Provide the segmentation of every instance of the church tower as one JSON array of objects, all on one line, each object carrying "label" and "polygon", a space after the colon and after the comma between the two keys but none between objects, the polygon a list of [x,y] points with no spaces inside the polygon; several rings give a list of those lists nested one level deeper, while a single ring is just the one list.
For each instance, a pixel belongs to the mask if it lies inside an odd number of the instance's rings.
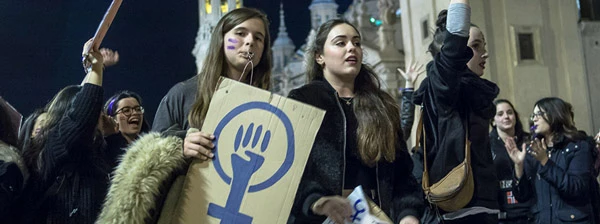
[{"label": "church tower", "polygon": [[196,60],[197,72],[201,69],[208,47],[210,40],[211,35],[214,28],[222,16],[228,12],[234,9],[239,8],[243,5],[243,0],[198,0],[199,10],[199,27],[195,45],[191,53],[195,56]]},{"label": "church tower", "polygon": [[280,20],[279,31],[277,37],[274,42],[272,47],[273,57],[273,70],[278,71],[282,71],[288,61],[294,52],[295,46],[292,41],[288,36],[287,29],[285,23],[285,19],[283,7],[283,4],[280,4]]},{"label": "church tower", "polygon": [[294,54],[295,45],[288,35],[287,30],[285,23],[285,19],[283,5],[281,2],[280,7],[280,20],[279,31],[277,37],[274,42],[272,47],[273,61],[272,79],[273,83],[273,89],[275,92],[286,93],[289,91],[288,86],[289,77],[284,69],[287,64],[290,63]]},{"label": "church tower", "polygon": [[316,30],[323,23],[331,19],[337,18],[338,16],[337,10],[338,6],[334,0],[313,0],[309,8],[311,12],[311,29]]}]

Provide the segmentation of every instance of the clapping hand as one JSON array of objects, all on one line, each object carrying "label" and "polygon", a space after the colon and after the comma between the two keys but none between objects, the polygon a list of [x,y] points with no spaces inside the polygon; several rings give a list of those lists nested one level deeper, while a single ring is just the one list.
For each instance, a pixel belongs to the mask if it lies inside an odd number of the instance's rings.
[{"label": "clapping hand", "polygon": [[545,165],[549,158],[548,156],[546,144],[544,139],[540,140],[536,138],[532,142],[531,140],[530,147],[528,153],[529,153],[537,160],[543,165],[541,166]]},{"label": "clapping hand", "polygon": [[522,150],[519,150],[519,149],[514,139],[510,137],[505,139],[505,147],[511,159],[514,163],[518,165],[522,165],[524,160],[525,160],[526,151],[525,147],[527,146],[524,143],[522,146]]}]

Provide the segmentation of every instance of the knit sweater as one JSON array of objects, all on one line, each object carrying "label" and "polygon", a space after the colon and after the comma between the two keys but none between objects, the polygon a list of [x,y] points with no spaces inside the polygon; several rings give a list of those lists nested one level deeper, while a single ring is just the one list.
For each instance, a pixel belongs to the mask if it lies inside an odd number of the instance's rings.
[{"label": "knit sweater", "polygon": [[23,223],[93,223],[97,216],[108,186],[108,176],[110,169],[106,164],[101,151],[104,146],[102,138],[97,136],[96,127],[102,104],[103,87],[90,84],[85,84],[72,102],[70,108],[55,127],[50,131],[41,156],[42,164],[40,175],[36,175],[31,181],[26,190],[28,197],[24,202]]}]

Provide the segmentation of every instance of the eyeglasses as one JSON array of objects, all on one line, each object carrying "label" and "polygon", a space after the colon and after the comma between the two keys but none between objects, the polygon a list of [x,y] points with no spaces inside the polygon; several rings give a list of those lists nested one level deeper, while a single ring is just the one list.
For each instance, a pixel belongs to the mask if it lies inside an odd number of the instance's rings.
[{"label": "eyeglasses", "polygon": [[530,116],[530,120],[533,121],[534,121],[535,118],[543,117],[545,113],[546,112],[540,111],[539,112],[531,114]]},{"label": "eyeglasses", "polygon": [[131,116],[133,112],[135,112],[143,114],[144,112],[144,108],[141,106],[137,106],[135,107],[124,107],[116,111],[115,114],[121,113],[126,116]]}]

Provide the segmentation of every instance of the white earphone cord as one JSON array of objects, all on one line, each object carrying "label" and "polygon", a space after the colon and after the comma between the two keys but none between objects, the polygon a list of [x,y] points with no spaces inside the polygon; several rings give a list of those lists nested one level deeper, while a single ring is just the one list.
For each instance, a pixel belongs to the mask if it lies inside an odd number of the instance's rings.
[{"label": "white earphone cord", "polygon": [[247,57],[248,61],[245,66],[243,70],[242,74],[239,79],[238,81],[241,81],[243,78],[246,70],[249,64],[251,65],[251,75],[249,84],[252,85],[253,77],[253,70],[254,64],[253,66],[252,58],[254,54],[255,53],[249,52],[246,54],[248,55]]}]

